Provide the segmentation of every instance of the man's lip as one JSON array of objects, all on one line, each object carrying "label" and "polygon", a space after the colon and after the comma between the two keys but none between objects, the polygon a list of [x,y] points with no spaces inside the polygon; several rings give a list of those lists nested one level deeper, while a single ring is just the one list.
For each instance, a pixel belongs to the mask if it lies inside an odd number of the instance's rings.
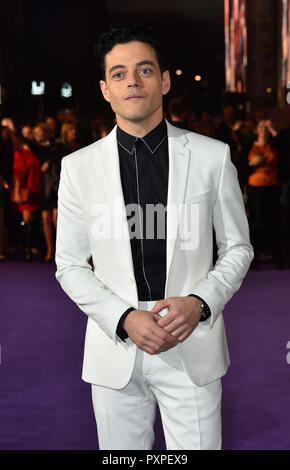
[{"label": "man's lip", "polygon": [[127,97],[126,96],[126,100],[136,99],[140,99],[144,98],[144,96],[138,95],[131,95]]}]

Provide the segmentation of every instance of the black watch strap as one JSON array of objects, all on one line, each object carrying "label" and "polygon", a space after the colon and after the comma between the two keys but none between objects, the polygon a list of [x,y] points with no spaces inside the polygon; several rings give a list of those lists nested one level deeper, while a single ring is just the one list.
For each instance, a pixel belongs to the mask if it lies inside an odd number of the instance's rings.
[{"label": "black watch strap", "polygon": [[211,312],[209,307],[207,303],[202,298],[197,295],[193,294],[189,294],[188,296],[194,297],[201,301],[202,302],[202,306],[200,322],[202,322],[206,320],[211,316]]}]

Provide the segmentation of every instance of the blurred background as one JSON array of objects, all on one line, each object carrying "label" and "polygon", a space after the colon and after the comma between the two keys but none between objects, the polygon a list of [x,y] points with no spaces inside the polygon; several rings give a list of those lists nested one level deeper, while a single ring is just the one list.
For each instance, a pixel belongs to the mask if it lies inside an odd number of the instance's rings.
[{"label": "blurred background", "polygon": [[[164,114],[167,119],[180,127],[222,140],[230,145],[233,162],[237,169],[251,228],[251,237],[256,253],[256,260],[274,259],[275,267],[289,267],[289,202],[290,82],[290,0],[149,0],[139,3],[132,0],[95,2],[83,0],[81,6],[69,0],[44,2],[33,0],[12,0],[1,4],[0,33],[0,259],[4,260],[23,253],[26,260],[53,261],[55,232],[57,221],[57,191],[62,157],[107,135],[114,125],[114,116],[108,103],[104,101],[99,88],[100,75],[95,62],[94,45],[99,35],[113,26],[128,22],[140,23],[153,27],[165,49],[167,65],[172,78],[172,88],[164,100]],[[274,246],[281,229],[283,233],[282,247],[279,254]]]},{"label": "blurred background", "polygon": [[[233,367],[223,381],[224,393],[223,418],[224,449],[289,449],[289,376],[289,347],[290,194],[290,0],[147,0],[141,3],[135,0],[71,1],[2,0],[0,8],[0,281],[1,321],[0,336],[1,416],[0,449],[95,449],[97,440],[93,414],[90,408],[90,387],[80,382],[83,341],[87,319],[61,290],[55,280],[54,250],[57,221],[57,197],[61,160],[66,155],[107,135],[115,124],[110,105],[103,100],[99,87],[99,74],[94,57],[94,45],[98,36],[111,27],[130,22],[152,26],[167,52],[167,62],[173,85],[164,102],[164,116],[175,125],[228,143],[243,195],[255,257],[241,289],[227,305],[225,315]],[[159,418],[154,449],[165,449]]]},{"label": "blurred background", "polygon": [[[184,97],[191,106],[199,112],[205,108],[215,114],[220,113],[226,103],[238,105],[240,116],[259,107],[273,108],[286,106],[287,81],[289,76],[289,1],[285,0],[177,0],[148,0],[144,2],[106,0],[99,2],[83,0],[81,6],[69,0],[44,2],[33,0],[14,0],[1,3],[0,55],[1,115],[11,114],[20,124],[23,120],[43,118],[42,113],[55,113],[60,109],[74,108],[79,119],[86,121],[93,116],[110,116],[110,109],[103,101],[97,85],[97,70],[94,62],[93,49],[96,37],[110,27],[125,22],[138,22],[152,26],[158,34],[168,53],[167,61],[173,82],[172,90],[166,101],[175,96]],[[33,80],[39,85],[44,82],[44,95],[32,96],[31,89]],[[64,82],[72,86],[72,96],[60,95]]]}]

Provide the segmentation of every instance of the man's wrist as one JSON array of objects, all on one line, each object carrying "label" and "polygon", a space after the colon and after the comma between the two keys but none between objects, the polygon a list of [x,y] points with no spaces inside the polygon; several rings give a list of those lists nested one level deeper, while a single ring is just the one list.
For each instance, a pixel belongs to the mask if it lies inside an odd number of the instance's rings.
[{"label": "man's wrist", "polygon": [[123,327],[124,323],[126,319],[129,314],[130,313],[135,310],[133,307],[130,307],[124,312],[119,321],[117,326],[116,333],[122,341],[125,341],[128,337],[128,335],[126,331]]},{"label": "man's wrist", "polygon": [[200,297],[194,294],[187,295],[195,298],[201,301],[201,307],[200,314],[201,312],[200,320],[198,321],[202,322],[206,320],[211,316],[211,312],[209,307],[207,303]]}]

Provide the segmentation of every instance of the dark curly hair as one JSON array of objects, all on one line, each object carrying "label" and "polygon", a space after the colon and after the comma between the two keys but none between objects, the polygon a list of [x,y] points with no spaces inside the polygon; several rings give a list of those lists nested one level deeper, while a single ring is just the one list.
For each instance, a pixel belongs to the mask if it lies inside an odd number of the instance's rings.
[{"label": "dark curly hair", "polygon": [[98,39],[95,46],[95,53],[102,79],[105,79],[105,57],[117,44],[125,44],[135,40],[149,44],[154,49],[161,73],[165,70],[164,57],[164,52],[162,47],[159,42],[158,38],[152,28],[143,25],[135,24],[125,24],[112,28],[111,30],[102,34]]}]

